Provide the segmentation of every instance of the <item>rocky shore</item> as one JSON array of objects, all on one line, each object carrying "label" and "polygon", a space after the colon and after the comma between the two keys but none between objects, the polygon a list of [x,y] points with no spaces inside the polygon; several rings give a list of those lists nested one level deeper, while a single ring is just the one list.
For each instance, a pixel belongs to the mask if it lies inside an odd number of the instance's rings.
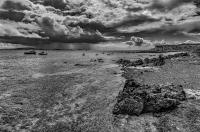
[{"label": "rocky shore", "polygon": [[[198,88],[199,84],[196,83],[197,76],[198,72],[199,61],[200,61],[199,57],[191,53],[177,53],[173,54],[165,55],[160,55],[157,57],[151,57],[138,59],[134,60],[128,59],[120,59],[116,62],[122,67],[121,69],[123,72],[122,76],[126,79],[122,89],[121,89],[116,97],[114,105],[112,111],[113,116],[116,118],[117,126],[122,130],[138,132],[198,132],[200,129],[199,125],[200,113],[200,107],[199,92]],[[192,77],[195,76],[195,79]]]},{"label": "rocky shore", "polygon": [[[127,77],[123,90],[119,92],[119,93],[117,97],[117,102],[114,107],[113,110],[113,114],[117,114],[115,115],[122,114],[135,115],[139,115],[143,113],[147,113],[151,112],[153,113],[166,111],[174,109],[183,101],[186,100],[186,94],[184,90],[182,85],[176,85],[172,84],[166,85],[147,85],[139,83],[133,78],[132,79],[128,78]],[[165,64],[165,60],[174,58],[183,57],[189,56],[189,53],[183,52],[181,53],[171,54],[163,56],[164,55],[159,55],[158,57],[154,58],[150,58],[138,59],[134,61],[127,60],[123,59],[119,59],[117,62],[119,64],[125,69],[122,70],[124,70],[128,67],[132,66],[136,67],[139,66],[143,66],[143,67],[151,65],[152,66],[161,66]]]},{"label": "rocky shore", "polygon": [[132,61],[124,59],[120,59],[115,63],[117,63],[123,66],[123,67],[134,66],[148,65],[151,64],[154,66],[161,66],[165,64],[165,60],[174,58],[183,57],[189,56],[190,55],[186,52],[182,52],[182,53],[171,54],[167,55],[163,56],[165,55],[159,55],[158,57],[154,58],[150,58],[138,59],[134,61]]},{"label": "rocky shore", "polygon": [[174,84],[163,86],[155,85],[149,86],[151,85],[144,85],[139,83],[132,79],[133,80],[126,80],[123,90],[119,92],[119,94],[117,97],[117,102],[114,107],[113,112],[113,114],[118,114],[139,115],[143,113],[153,112],[153,113],[166,111],[174,109],[183,101],[186,100],[186,94],[184,90],[182,85],[175,86]]}]

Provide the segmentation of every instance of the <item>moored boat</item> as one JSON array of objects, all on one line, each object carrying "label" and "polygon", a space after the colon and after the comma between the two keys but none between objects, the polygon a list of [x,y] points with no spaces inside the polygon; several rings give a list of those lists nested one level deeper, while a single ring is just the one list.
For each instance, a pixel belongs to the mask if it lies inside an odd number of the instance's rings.
[{"label": "moored boat", "polygon": [[27,55],[30,54],[36,55],[36,51],[32,50],[31,51],[27,51],[23,53]]},{"label": "moored boat", "polygon": [[48,53],[43,51],[39,53],[37,54],[39,55],[48,55]]}]

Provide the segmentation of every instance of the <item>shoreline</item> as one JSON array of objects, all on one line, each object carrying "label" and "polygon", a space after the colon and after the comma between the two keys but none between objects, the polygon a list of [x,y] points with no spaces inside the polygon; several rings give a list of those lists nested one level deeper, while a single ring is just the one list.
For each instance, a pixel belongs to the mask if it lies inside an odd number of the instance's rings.
[{"label": "shoreline", "polygon": [[[194,58],[190,56],[174,58],[165,60],[165,64],[152,69],[151,66],[145,66],[141,65],[122,68],[116,61],[122,58],[129,60],[132,63],[138,60],[138,58],[157,58],[160,53],[152,54],[144,54],[116,53],[96,52],[90,51],[64,52],[50,51],[48,55],[44,57],[40,56],[28,56],[24,57],[20,51],[14,51],[12,52],[5,52],[1,54],[0,58],[2,62],[0,65],[2,68],[2,76],[5,78],[0,78],[1,87],[0,106],[7,113],[2,113],[3,127],[9,126],[13,130],[40,131],[45,130],[54,130],[59,126],[71,131],[80,130],[84,132],[97,130],[98,131],[106,131],[113,132],[127,130],[127,132],[146,130],[158,130],[174,129],[170,124],[175,124],[179,127],[184,124],[184,121],[189,124],[200,112],[198,109],[198,100],[194,99],[194,95],[188,95],[195,90],[195,94],[199,92],[198,85],[199,80],[191,80],[200,73],[198,66],[198,57]],[[181,103],[176,110],[158,113],[145,113],[138,116],[120,115],[113,115],[112,111],[120,90],[122,90],[126,80],[132,78],[140,83],[149,85],[156,84],[162,84],[175,83],[176,86],[180,84],[184,87],[187,86],[187,101]],[[189,118],[181,117],[194,113],[190,111],[196,111],[197,114]],[[10,121],[5,119],[11,119],[10,115],[17,117],[22,115],[23,118],[15,118]],[[189,87],[182,80],[183,77],[189,85],[190,84],[194,87]],[[180,123],[174,121],[175,118],[179,119]],[[24,113],[17,113],[20,109]],[[12,123],[18,124],[15,126],[11,126]],[[196,105],[191,105],[193,100]],[[171,54],[167,52],[166,56]],[[28,104],[28,109],[25,108]],[[125,73],[128,77],[124,76]]]},{"label": "shoreline", "polygon": [[[121,66],[123,72],[122,75],[126,81],[122,90],[118,94],[116,98],[116,103],[113,109],[113,114],[117,117],[118,126],[121,131],[125,128],[128,132],[133,130],[136,131],[142,130],[155,131],[168,131],[172,132],[177,131],[193,131],[197,132],[199,129],[199,123],[196,122],[196,119],[199,119],[200,111],[199,107],[200,103],[199,98],[200,96],[199,89],[196,90],[192,87],[188,87],[185,81],[179,80],[180,77],[188,74],[186,73],[183,74],[179,73],[183,69],[175,69],[173,67],[179,66],[179,63],[185,63],[188,65],[184,69],[189,67],[188,72],[191,70],[192,64],[187,62],[186,60],[199,61],[198,56],[175,56],[170,58],[166,60],[165,64],[153,67],[158,69],[148,69],[150,67],[146,66],[142,68],[136,68],[141,66],[137,65],[132,68],[128,66],[124,68]],[[165,100],[163,104],[157,88],[161,88],[161,92],[163,88],[168,91],[166,96],[165,97],[170,103]],[[176,73],[172,76],[168,75],[169,78],[174,77],[177,78],[170,82],[170,81],[166,79],[165,74],[172,74],[170,69]],[[142,97],[131,97],[135,95],[138,96],[143,96],[142,92],[149,94],[147,101]],[[181,99],[181,102],[177,103],[175,99]],[[151,93],[152,88],[158,92]],[[142,103],[141,98],[143,98],[144,102],[144,108]],[[148,106],[149,100],[153,105]],[[196,124],[191,123],[192,120],[194,120]],[[160,80],[164,79],[164,81],[159,82],[159,78]],[[155,78],[154,80],[154,76],[157,76],[158,80]],[[174,92],[170,92],[170,90],[175,90]],[[171,94],[177,94],[175,95],[169,95]],[[123,124],[125,122],[123,126],[119,124]],[[150,100],[153,99],[152,103]],[[168,67],[170,63],[170,68]],[[180,70],[179,72],[175,71]],[[163,92],[162,95],[165,95]],[[132,91],[132,93],[128,92]],[[131,99],[134,98],[135,100]],[[125,105],[126,107],[122,106]],[[130,98],[127,97],[130,96]],[[164,107],[164,109],[161,108]]]}]

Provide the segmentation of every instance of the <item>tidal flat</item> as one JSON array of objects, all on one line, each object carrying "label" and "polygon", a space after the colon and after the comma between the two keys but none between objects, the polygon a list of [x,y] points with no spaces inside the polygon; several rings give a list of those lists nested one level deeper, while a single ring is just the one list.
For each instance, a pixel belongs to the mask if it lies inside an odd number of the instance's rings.
[{"label": "tidal flat", "polygon": [[[7,132],[185,132],[198,132],[200,123],[200,91],[200,61],[199,57],[182,57],[171,59],[166,61],[165,65],[154,67],[148,70],[149,67],[143,68],[127,68],[125,71],[116,61],[120,59],[125,59],[132,60],[156,57],[161,53],[125,53],[113,52],[91,51],[80,50],[78,51],[69,51],[55,50],[48,51],[48,56],[30,55],[24,55],[24,50],[1,50],[0,55],[0,131]],[[122,90],[126,79],[133,78],[141,83],[150,84],[167,84],[171,83],[183,85],[188,97],[187,101],[185,101],[174,110],[160,113],[148,113],[137,116],[120,115],[116,116],[112,114],[113,107],[116,102],[116,98],[120,90]]]}]

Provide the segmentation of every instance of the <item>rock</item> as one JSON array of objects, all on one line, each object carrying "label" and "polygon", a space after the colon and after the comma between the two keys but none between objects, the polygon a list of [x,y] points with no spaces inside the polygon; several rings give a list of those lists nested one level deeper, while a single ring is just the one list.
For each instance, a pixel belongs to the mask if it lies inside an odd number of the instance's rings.
[{"label": "rock", "polygon": [[161,66],[165,64],[165,59],[162,55],[158,55],[160,56],[156,59],[155,60],[153,63],[154,66]]},{"label": "rock", "polygon": [[180,104],[180,101],[175,99],[165,98],[163,96],[159,95],[154,94],[156,95],[152,96],[148,97],[148,98],[144,104],[144,108],[143,112],[151,112],[155,113],[158,112],[162,112],[174,109]]},{"label": "rock", "polygon": [[98,60],[94,59],[90,59],[90,62],[96,62]]},{"label": "rock", "polygon": [[117,97],[117,102],[114,107],[113,112],[113,114],[120,114],[137,115],[148,112],[153,112],[153,113],[166,111],[174,109],[183,101],[186,100],[186,95],[181,85],[176,85],[178,86],[172,85],[174,84],[164,86],[154,85],[143,85],[139,83],[132,79],[128,80],[126,80],[123,90],[119,92],[118,96]]},{"label": "rock", "polygon": [[83,67],[86,66],[90,66],[90,64],[80,64],[78,63],[73,66]]},{"label": "rock", "polygon": [[149,58],[145,58],[144,61],[145,64],[149,64],[150,60]]},{"label": "rock", "polygon": [[133,89],[137,88],[141,86],[141,84],[137,82],[133,79],[129,79],[131,80],[126,80],[125,83],[123,91],[126,92],[128,89],[128,91],[132,89],[135,90]]},{"label": "rock", "polygon": [[140,115],[143,110],[143,102],[142,102],[143,100],[141,98],[137,97],[133,98],[126,98],[115,105],[113,110],[113,114],[117,114],[115,115],[121,114],[136,115]]},{"label": "rock", "polygon": [[119,59],[116,63],[123,65],[123,66],[127,66],[131,64],[131,61],[129,60],[123,59]]},{"label": "rock", "polygon": [[153,64],[155,66],[161,66],[165,64],[165,60],[168,59],[176,58],[181,57],[189,56],[189,54],[187,53],[177,53],[177,54],[162,56],[164,55],[159,55],[159,57],[153,58],[145,58],[144,60],[140,59],[136,60],[137,61],[132,61],[124,59],[120,59],[115,63],[121,64],[123,66],[141,66],[145,64],[145,65],[149,64]]},{"label": "rock", "polygon": [[132,66],[137,66],[145,64],[144,63],[142,59],[138,59],[138,60],[132,62]]},{"label": "rock", "polygon": [[178,85],[176,86],[172,84],[172,85],[163,86],[161,87],[162,91],[163,94],[164,92],[164,97],[167,98],[175,99],[178,100],[182,101],[186,100],[186,94],[184,90],[183,91],[183,86],[182,85]]},{"label": "rock", "polygon": [[96,60],[100,63],[103,63],[105,61],[101,58],[99,58]]}]

